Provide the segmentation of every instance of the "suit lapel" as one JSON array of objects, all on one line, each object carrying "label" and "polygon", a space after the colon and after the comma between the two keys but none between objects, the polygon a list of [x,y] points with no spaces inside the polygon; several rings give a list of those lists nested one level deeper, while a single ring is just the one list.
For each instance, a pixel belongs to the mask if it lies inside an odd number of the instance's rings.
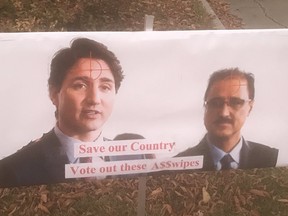
[{"label": "suit lapel", "polygon": [[215,169],[212,157],[209,146],[207,142],[206,135],[201,141],[198,146],[198,149],[199,155],[203,155],[204,159],[203,160],[203,166],[202,170],[215,170]]},{"label": "suit lapel", "polygon": [[64,181],[65,179],[65,164],[69,164],[68,158],[65,152],[62,150],[60,142],[53,130],[48,133],[48,134],[44,135],[43,142],[43,147],[45,160],[44,168],[47,172],[47,176],[53,181],[53,180],[60,181]]},{"label": "suit lapel", "polygon": [[240,152],[240,157],[239,168],[241,169],[245,169],[249,168],[250,151],[250,147],[249,145],[243,137],[243,139],[242,148]]}]

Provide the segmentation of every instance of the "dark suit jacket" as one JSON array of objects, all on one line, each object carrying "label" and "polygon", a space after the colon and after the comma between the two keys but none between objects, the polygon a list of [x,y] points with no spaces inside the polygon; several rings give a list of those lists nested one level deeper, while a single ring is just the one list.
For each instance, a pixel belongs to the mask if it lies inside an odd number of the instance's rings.
[{"label": "dark suit jacket", "polygon": [[[271,167],[275,167],[277,162],[278,153],[278,149],[272,148],[265,145],[253,142],[243,140],[243,146],[240,153],[240,159],[239,168],[241,169],[262,168]],[[215,170],[211,153],[207,142],[205,136],[199,144],[182,152],[175,156],[176,157],[195,156],[200,155],[204,156],[203,162],[203,166],[202,170]]]},{"label": "dark suit jacket", "polygon": [[65,164],[69,163],[66,153],[61,151],[61,146],[60,142],[54,132],[54,130],[52,130],[42,136],[39,140],[31,142],[27,145],[13,154],[5,158],[0,161],[0,187],[6,187],[27,185],[42,184],[55,183],[67,181],[65,178]]},{"label": "dark suit jacket", "polygon": [[[1,160],[0,161],[0,187],[11,187],[41,184],[48,184],[73,181],[73,179],[65,179],[65,164],[69,163],[68,157],[66,155],[62,150],[60,142],[53,130],[44,135],[38,140],[31,142],[20,150],[13,154]],[[108,161],[132,160],[141,159],[147,159],[154,158],[150,154],[144,155],[139,154],[139,155],[111,156],[105,156],[103,160]]]}]

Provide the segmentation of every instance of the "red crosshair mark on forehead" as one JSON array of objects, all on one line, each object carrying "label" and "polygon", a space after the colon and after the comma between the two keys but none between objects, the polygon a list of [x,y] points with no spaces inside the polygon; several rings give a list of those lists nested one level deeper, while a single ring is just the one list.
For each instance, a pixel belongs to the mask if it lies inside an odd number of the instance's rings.
[{"label": "red crosshair mark on forehead", "polygon": [[[229,83],[229,87],[228,85],[227,89],[229,92],[230,90],[232,95],[236,95],[239,91],[242,85],[243,86],[247,86],[247,82],[242,82],[246,79],[242,79],[244,78],[238,75],[233,75],[231,74],[225,78],[224,81],[228,81]],[[237,88],[232,88],[235,87]]]},{"label": "red crosshair mark on forehead", "polygon": [[95,58],[95,61],[97,64],[96,68],[93,68],[92,61],[93,60],[91,56],[91,52],[90,55],[90,68],[89,66],[90,74],[90,78],[94,79],[95,80],[99,78],[102,72],[102,67],[101,63],[97,60]]},{"label": "red crosshair mark on forehead", "polygon": [[93,58],[91,53],[90,52],[90,57],[86,59],[90,62],[84,61],[80,61],[80,64],[82,64],[82,68],[81,71],[85,71],[89,72],[89,77],[94,80],[98,80],[102,73],[102,72],[106,70],[110,71],[110,69],[106,62],[101,59]]},{"label": "red crosshair mark on forehead", "polygon": [[[90,52],[90,78],[94,79],[95,80],[99,78],[103,70],[110,70],[109,66],[108,68],[104,68],[102,67],[103,63],[101,65],[101,62],[99,60],[95,59],[92,58],[92,52]],[[94,66],[92,62],[94,59],[97,64],[96,68],[93,68],[93,66]],[[95,75],[95,76],[92,75],[96,74]],[[103,59],[102,61],[104,62]]]}]

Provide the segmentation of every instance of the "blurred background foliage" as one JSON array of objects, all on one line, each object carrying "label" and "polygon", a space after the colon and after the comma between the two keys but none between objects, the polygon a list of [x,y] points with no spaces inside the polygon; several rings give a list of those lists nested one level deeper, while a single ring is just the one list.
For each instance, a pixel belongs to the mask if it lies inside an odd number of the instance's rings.
[{"label": "blurred background foliage", "polygon": [[203,29],[212,28],[211,17],[206,12],[201,3],[197,0],[170,0],[166,1],[160,0],[116,0],[49,0],[0,0],[0,32],[7,32],[30,31],[121,31],[143,31],[145,14],[156,16],[154,26],[156,30],[180,30]]}]

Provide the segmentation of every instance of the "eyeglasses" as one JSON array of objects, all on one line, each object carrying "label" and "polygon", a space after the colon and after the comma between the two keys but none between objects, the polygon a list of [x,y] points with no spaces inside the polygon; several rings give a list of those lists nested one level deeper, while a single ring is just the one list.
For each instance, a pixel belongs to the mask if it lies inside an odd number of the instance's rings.
[{"label": "eyeglasses", "polygon": [[218,109],[223,107],[224,105],[225,104],[235,110],[238,110],[243,107],[243,105],[247,102],[253,101],[251,99],[245,100],[247,99],[243,99],[236,97],[230,97],[226,99],[227,98],[216,97],[204,102],[205,107],[209,108],[210,109]]}]

